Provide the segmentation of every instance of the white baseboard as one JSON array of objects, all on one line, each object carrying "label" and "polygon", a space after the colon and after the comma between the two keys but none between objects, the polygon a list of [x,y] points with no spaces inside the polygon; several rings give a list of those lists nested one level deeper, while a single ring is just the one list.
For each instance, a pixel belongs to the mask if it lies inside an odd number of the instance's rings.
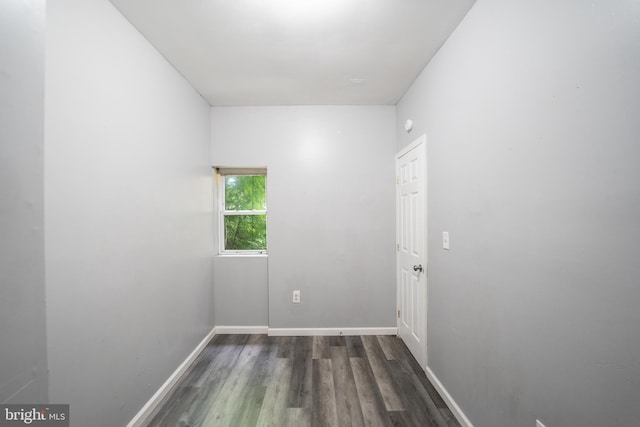
[{"label": "white baseboard", "polygon": [[448,392],[440,381],[429,367],[427,366],[426,370],[426,374],[428,378],[433,385],[439,393],[448,406],[451,411],[462,427],[473,427],[473,425],[466,416],[461,409]]},{"label": "white baseboard", "polygon": [[235,334],[267,334],[269,329],[268,326],[226,326],[216,326],[215,331],[216,335]]},{"label": "white baseboard", "polygon": [[127,427],[137,427],[142,425],[153,412],[157,406],[169,392],[187,370],[195,361],[200,354],[211,340],[216,333],[216,328],[213,328],[189,355],[178,367],[172,374],[141,409],[127,425]]},{"label": "white baseboard", "polygon": [[359,335],[397,335],[397,327],[363,328],[354,328],[349,327],[345,328],[268,328],[268,335],[273,336],[338,336],[342,335],[346,336]]}]

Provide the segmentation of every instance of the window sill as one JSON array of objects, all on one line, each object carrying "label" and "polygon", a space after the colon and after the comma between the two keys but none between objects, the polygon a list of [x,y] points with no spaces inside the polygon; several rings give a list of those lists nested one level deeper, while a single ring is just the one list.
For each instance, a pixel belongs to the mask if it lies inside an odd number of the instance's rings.
[{"label": "window sill", "polygon": [[266,258],[268,257],[268,253],[219,253],[214,256],[221,258]]}]

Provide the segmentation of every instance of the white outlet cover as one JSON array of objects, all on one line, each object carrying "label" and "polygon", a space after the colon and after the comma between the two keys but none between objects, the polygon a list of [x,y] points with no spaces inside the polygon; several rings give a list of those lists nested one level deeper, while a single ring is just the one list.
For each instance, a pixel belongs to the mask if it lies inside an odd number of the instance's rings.
[{"label": "white outlet cover", "polygon": [[301,299],[300,292],[300,290],[294,290],[293,293],[292,298],[293,296],[292,301],[294,303],[300,303]]}]

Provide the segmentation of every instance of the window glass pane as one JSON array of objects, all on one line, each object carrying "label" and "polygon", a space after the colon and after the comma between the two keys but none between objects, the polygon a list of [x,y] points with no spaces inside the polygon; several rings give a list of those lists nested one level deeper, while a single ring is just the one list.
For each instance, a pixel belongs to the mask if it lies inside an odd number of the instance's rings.
[{"label": "window glass pane", "polygon": [[231,175],[225,175],[225,210],[266,210],[265,181],[265,176],[253,176]]},{"label": "window glass pane", "polygon": [[225,245],[225,250],[266,250],[266,215],[224,215]]}]

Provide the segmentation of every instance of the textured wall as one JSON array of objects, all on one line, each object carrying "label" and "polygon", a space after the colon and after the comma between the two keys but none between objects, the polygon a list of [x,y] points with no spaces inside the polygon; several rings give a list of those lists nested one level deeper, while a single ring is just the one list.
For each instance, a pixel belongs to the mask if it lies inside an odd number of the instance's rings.
[{"label": "textured wall", "polygon": [[[547,426],[628,426],[637,425],[637,403],[640,399],[640,309],[639,265],[640,243],[640,120],[640,11],[637,1],[525,1],[479,0],[397,106],[398,142],[401,148],[425,131],[428,136],[428,213],[429,255],[428,364],[477,427],[532,427],[539,417]],[[413,119],[416,128],[409,136],[400,128],[406,119]],[[442,251],[442,231],[450,232],[451,251]]]},{"label": "textured wall", "polygon": [[45,11],[44,1],[27,2],[15,0],[7,0],[0,3],[0,396],[0,403],[44,403],[47,399],[46,339],[45,310],[43,174],[44,111]]},{"label": "textured wall", "polygon": [[[269,305],[269,326],[276,328],[321,327],[395,327],[395,247],[394,159],[396,144],[394,132],[394,107],[306,107],[219,107],[212,109],[212,164],[223,166],[268,166],[268,299],[251,303]],[[219,270],[226,268],[224,275],[233,278],[238,274],[240,263],[222,267],[225,260],[221,259],[215,263]],[[223,294],[219,290],[234,285],[234,281],[216,280],[216,296]],[[293,289],[301,289],[302,303],[293,305],[291,301]],[[242,311],[248,308],[241,305],[236,309]],[[217,324],[227,324],[217,317]],[[262,287],[264,282],[256,282],[256,286]]]},{"label": "textured wall", "polygon": [[107,0],[57,0],[48,4],[46,93],[45,202],[48,351],[50,372],[50,400],[71,405],[72,427],[125,425],[213,327],[212,294],[212,176],[209,161],[209,106]]}]

